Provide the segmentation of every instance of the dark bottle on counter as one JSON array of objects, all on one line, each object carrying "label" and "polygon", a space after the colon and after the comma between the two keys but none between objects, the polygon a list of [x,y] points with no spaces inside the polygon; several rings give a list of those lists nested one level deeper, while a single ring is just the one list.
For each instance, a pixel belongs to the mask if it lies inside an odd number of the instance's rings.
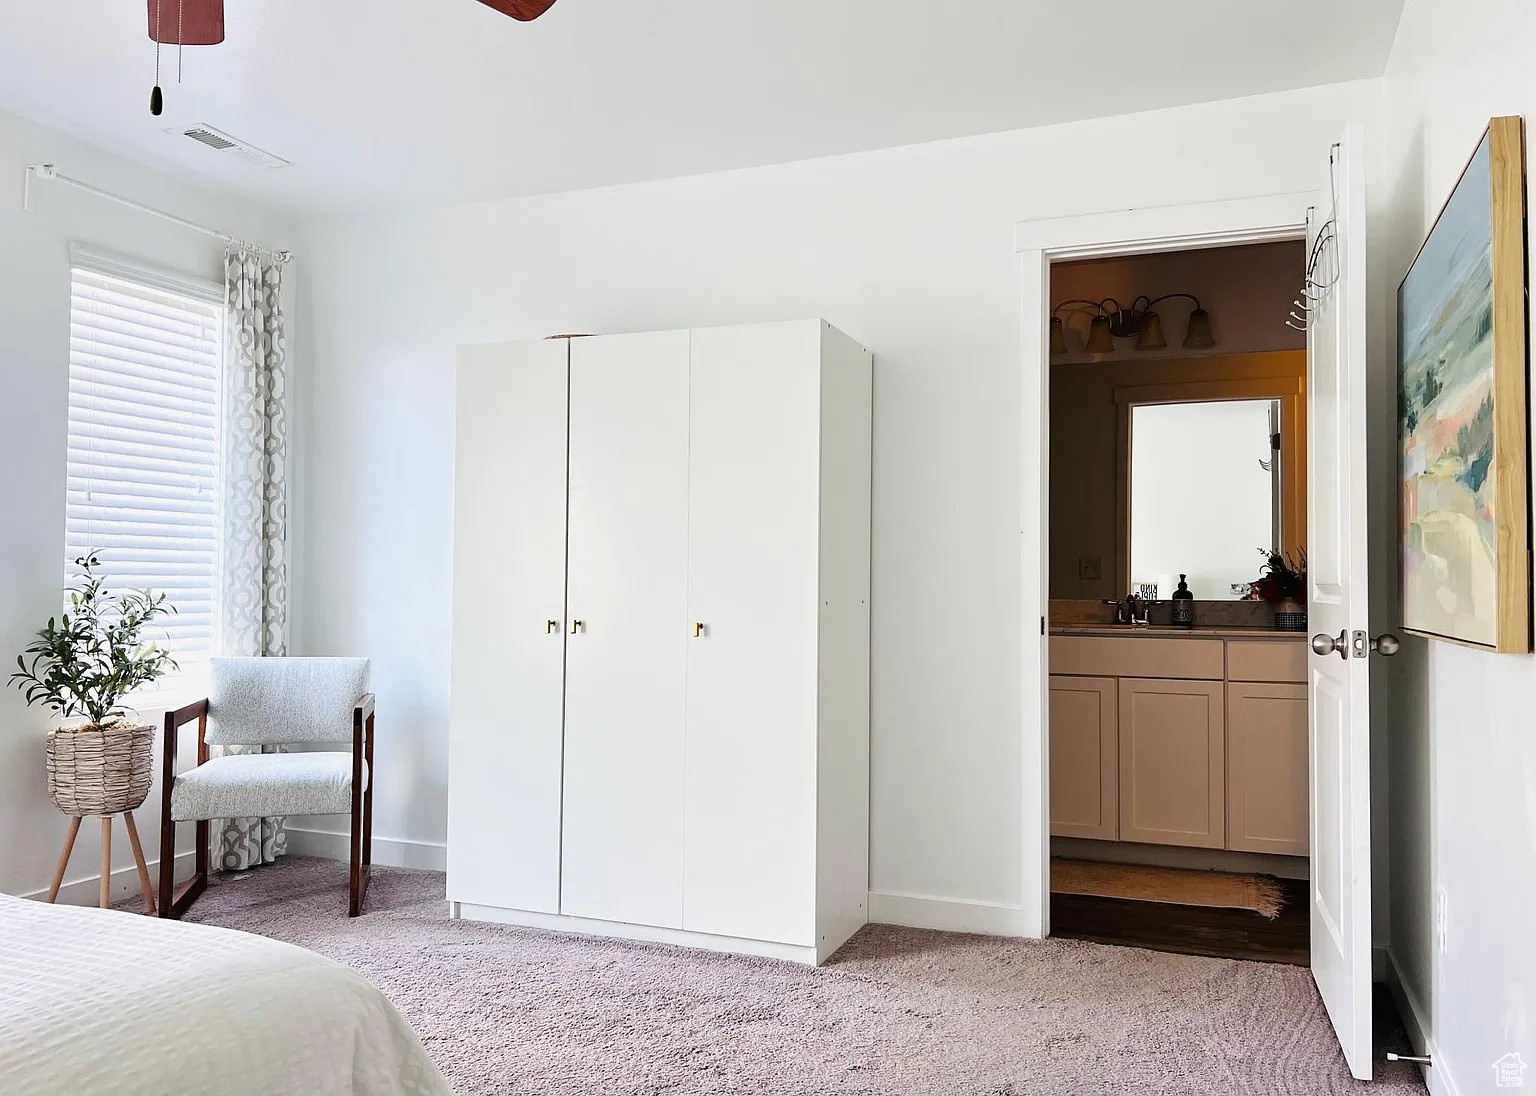
[{"label": "dark bottle on counter", "polygon": [[1187,585],[1187,575],[1181,574],[1177,590],[1172,594],[1172,624],[1177,627],[1192,628],[1195,620],[1194,603],[1193,595]]}]

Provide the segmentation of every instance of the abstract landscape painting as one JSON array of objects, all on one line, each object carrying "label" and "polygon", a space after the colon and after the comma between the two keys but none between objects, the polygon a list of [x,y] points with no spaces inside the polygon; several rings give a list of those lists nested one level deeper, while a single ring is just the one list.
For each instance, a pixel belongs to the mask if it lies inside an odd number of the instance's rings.
[{"label": "abstract landscape painting", "polygon": [[1496,650],[1529,650],[1525,317],[1524,308],[1523,155],[1519,119],[1496,119],[1488,130],[1402,284],[1399,294],[1399,432],[1401,448],[1401,552],[1404,628],[1417,633]]}]

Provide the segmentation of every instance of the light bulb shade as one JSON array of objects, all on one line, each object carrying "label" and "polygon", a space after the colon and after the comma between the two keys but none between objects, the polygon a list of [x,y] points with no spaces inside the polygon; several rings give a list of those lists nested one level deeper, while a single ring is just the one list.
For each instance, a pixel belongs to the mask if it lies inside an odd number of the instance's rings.
[{"label": "light bulb shade", "polygon": [[1140,330],[1136,344],[1136,350],[1153,350],[1166,348],[1167,344],[1163,331],[1160,318],[1156,312],[1149,310],[1142,314]]},{"label": "light bulb shade", "polygon": [[1051,355],[1064,354],[1068,351],[1064,333],[1064,324],[1061,318],[1053,316],[1050,321],[1050,351]]},{"label": "light bulb shade", "polygon": [[1215,342],[1209,313],[1201,307],[1191,312],[1183,345],[1185,349],[1206,349],[1214,346]]},{"label": "light bulb shade", "polygon": [[1086,351],[1090,353],[1111,353],[1115,350],[1110,331],[1110,322],[1108,317],[1102,314],[1093,317],[1085,346]]}]

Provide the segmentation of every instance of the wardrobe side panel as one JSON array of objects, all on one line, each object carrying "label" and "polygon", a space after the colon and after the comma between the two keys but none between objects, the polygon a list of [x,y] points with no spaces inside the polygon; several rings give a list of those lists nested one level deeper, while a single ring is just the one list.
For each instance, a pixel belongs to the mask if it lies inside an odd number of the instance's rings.
[{"label": "wardrobe side panel", "polygon": [[818,842],[817,892],[818,954],[824,959],[866,922],[869,884],[869,812],[872,434],[873,420],[873,361],[870,351],[837,329],[823,323],[821,384],[819,677]]}]

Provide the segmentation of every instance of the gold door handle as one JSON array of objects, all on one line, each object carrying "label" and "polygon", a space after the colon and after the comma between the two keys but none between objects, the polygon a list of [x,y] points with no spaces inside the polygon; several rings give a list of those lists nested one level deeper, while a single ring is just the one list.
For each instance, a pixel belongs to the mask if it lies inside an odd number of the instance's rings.
[{"label": "gold door handle", "polygon": [[573,635],[579,632],[584,633],[585,631],[585,622],[581,620],[572,620],[570,630]]},{"label": "gold door handle", "polygon": [[706,625],[702,622],[695,622],[693,626],[693,638],[699,638],[706,632]]},{"label": "gold door handle", "polygon": [[552,634],[558,632],[560,629],[560,621],[555,619],[551,619],[547,621],[546,634]]}]

